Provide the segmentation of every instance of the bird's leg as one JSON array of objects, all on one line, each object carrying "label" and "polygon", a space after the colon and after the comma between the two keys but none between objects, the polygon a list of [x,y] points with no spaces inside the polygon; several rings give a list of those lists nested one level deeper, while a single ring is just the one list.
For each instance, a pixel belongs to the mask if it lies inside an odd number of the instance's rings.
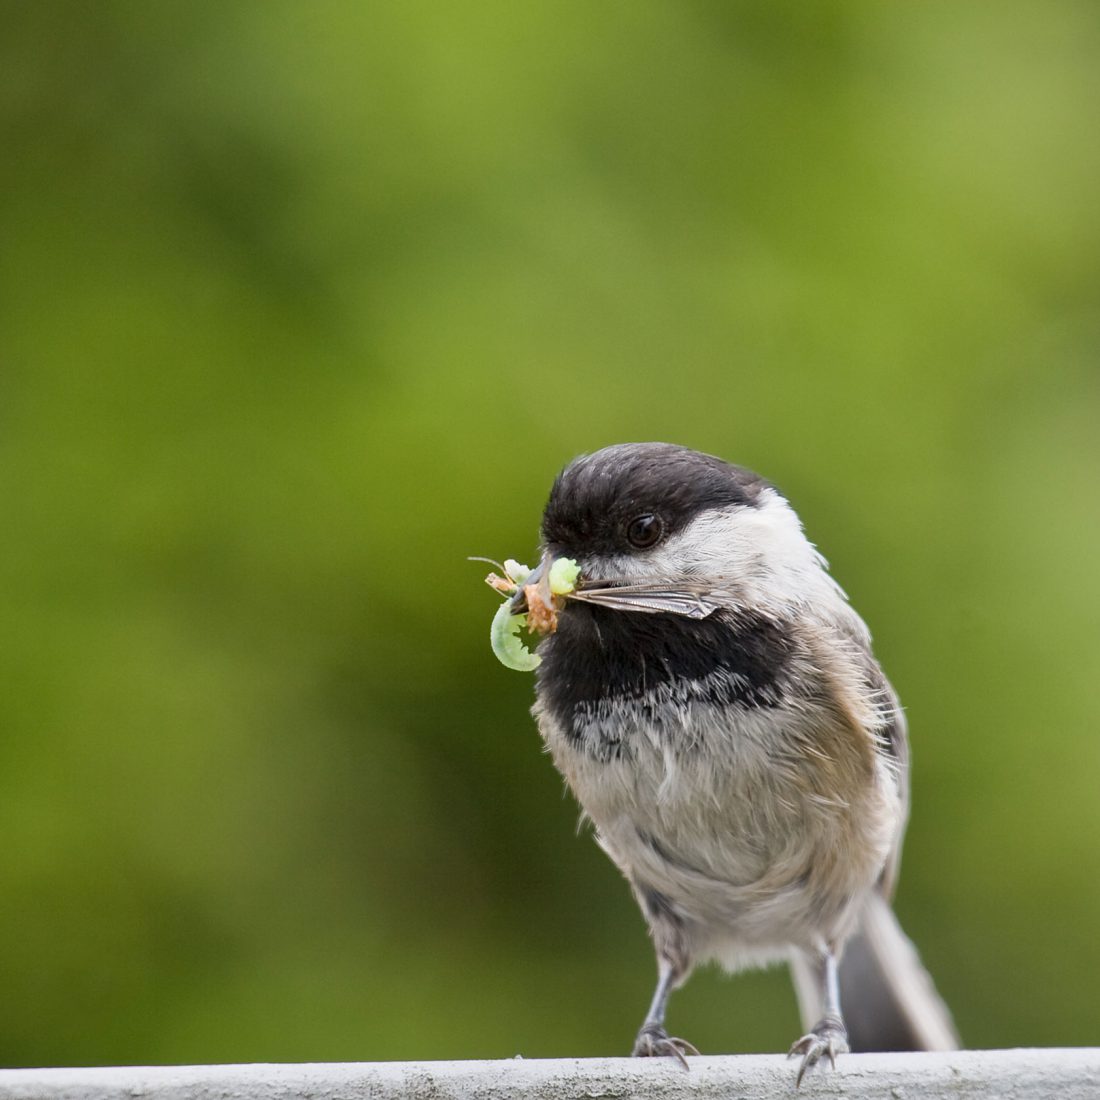
[{"label": "bird's leg", "polygon": [[800,1038],[790,1049],[788,1057],[803,1055],[796,1083],[800,1084],[806,1072],[818,1064],[823,1056],[827,1057],[831,1066],[835,1068],[836,1055],[849,1052],[846,1028],[842,1017],[839,993],[837,953],[832,945],[822,945],[814,966],[821,983],[823,1010],[822,1017],[809,1033]]},{"label": "bird's leg", "polygon": [[687,1069],[686,1054],[698,1055],[698,1050],[686,1040],[669,1036],[663,1024],[669,995],[684,976],[685,969],[663,954],[658,954],[658,983],[648,1013],[637,1035],[632,1053],[636,1057],[659,1056],[670,1055],[678,1059],[683,1066]]}]

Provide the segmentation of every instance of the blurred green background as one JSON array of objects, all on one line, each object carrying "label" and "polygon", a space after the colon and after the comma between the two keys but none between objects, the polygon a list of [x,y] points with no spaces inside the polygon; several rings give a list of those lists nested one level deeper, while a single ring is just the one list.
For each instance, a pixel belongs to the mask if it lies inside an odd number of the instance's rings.
[{"label": "blurred green background", "polygon": [[[573,454],[621,440],[676,440],[757,468],[785,489],[863,615],[910,715],[916,800],[897,905],[973,1046],[1098,1043],[1100,705],[1100,141],[1100,8],[1094,2],[634,2],[630,3],[4,3],[0,52],[0,1057],[2,1065],[580,1055],[627,1052],[655,972],[641,920],[622,880],[585,835],[527,716],[533,682],[493,661],[486,634],[496,600],[467,554],[531,558],[548,484]],[[706,971],[673,1001],[671,1025],[707,1052],[786,1049],[799,1025],[784,972],[728,978]]]}]

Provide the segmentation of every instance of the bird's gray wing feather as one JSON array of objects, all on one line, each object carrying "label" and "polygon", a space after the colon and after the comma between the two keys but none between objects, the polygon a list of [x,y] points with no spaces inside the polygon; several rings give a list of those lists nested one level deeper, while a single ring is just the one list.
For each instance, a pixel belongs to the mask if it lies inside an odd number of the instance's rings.
[{"label": "bird's gray wing feather", "polygon": [[[846,945],[839,969],[840,997],[852,1051],[929,1051],[958,1049],[960,1043],[948,1008],[940,997],[913,944],[902,930],[890,903],[898,875],[909,800],[909,751],[906,718],[892,687],[868,650],[866,674],[869,686],[879,700],[883,723],[876,733],[882,750],[894,764],[902,807],[894,845],[875,892],[869,895],[861,913],[858,928]],[[798,950],[791,957],[791,972],[804,1025],[812,1028],[823,1012],[821,979],[814,961]]]}]

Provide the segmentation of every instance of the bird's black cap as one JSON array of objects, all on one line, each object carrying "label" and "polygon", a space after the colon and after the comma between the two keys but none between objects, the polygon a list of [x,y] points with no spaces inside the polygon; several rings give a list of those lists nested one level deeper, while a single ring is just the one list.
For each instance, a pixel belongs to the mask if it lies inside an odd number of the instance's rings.
[{"label": "bird's black cap", "polygon": [[680,530],[706,509],[738,505],[755,507],[768,482],[753,472],[715,457],[671,443],[621,443],[575,459],[557,476],[543,515],[542,536],[548,546],[579,547],[595,553],[616,553],[631,549],[622,536],[627,525],[640,514],[653,513],[661,517],[668,535]]}]

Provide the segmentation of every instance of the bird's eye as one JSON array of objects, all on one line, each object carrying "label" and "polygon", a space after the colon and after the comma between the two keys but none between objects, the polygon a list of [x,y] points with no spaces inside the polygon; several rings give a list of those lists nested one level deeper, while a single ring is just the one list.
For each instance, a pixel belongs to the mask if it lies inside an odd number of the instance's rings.
[{"label": "bird's eye", "polygon": [[659,516],[652,514],[642,514],[630,521],[626,531],[627,537],[632,546],[639,549],[645,549],[653,546],[659,541],[664,532],[664,525]]}]

